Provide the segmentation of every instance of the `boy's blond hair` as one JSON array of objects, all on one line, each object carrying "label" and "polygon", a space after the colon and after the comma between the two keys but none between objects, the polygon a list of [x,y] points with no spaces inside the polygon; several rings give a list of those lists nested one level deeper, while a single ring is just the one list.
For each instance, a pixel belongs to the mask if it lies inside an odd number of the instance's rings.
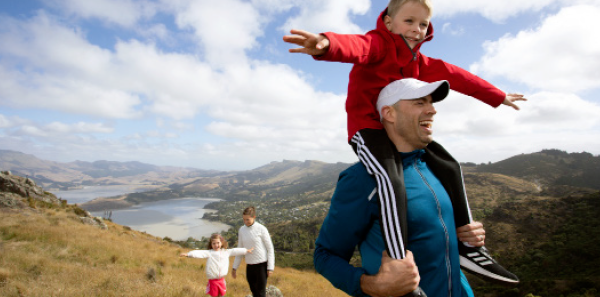
[{"label": "boy's blond hair", "polygon": [[432,4],[430,0],[390,0],[390,1],[387,8],[387,13],[390,17],[394,17],[401,7],[403,5],[408,2],[416,2],[422,4],[428,11],[430,15],[431,16],[433,12],[433,8]]}]

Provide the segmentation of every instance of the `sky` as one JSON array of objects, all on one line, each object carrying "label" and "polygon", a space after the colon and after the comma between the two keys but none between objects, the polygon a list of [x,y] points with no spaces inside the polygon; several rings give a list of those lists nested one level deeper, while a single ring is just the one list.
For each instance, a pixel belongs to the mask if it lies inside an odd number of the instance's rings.
[{"label": "sky", "polygon": [[[351,163],[358,160],[347,142],[345,102],[350,64],[315,61],[308,55],[288,53],[292,46],[281,39],[294,27],[316,33],[331,31],[339,33],[363,34],[374,28],[377,16],[388,5],[386,0],[1,0],[0,5],[0,149],[32,154],[39,158],[58,162],[89,161],[136,161],[162,166],[194,167],[200,169],[249,170],[277,160],[313,160]],[[500,1],[432,0],[434,38],[420,49],[423,54],[461,67],[483,78],[507,93],[523,93],[529,101],[520,103],[520,112],[505,106],[494,108],[454,91],[435,107],[434,138],[461,162],[487,163],[549,149],[600,155],[600,0],[510,0]]]}]

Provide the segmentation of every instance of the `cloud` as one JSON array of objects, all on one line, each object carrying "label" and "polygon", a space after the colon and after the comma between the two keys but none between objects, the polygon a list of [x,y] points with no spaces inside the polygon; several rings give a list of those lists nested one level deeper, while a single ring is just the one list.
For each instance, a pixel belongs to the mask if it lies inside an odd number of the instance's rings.
[{"label": "cloud", "polygon": [[112,133],[115,129],[111,127],[108,127],[101,123],[94,123],[80,122],[72,124],[67,124],[59,122],[52,122],[44,127],[44,130],[48,131],[49,134],[59,134],[88,133]]},{"label": "cloud", "polygon": [[460,26],[457,26],[449,22],[445,23],[444,23],[442,27],[442,32],[445,33],[455,36],[459,36],[463,35],[465,31],[464,27]]},{"label": "cloud", "polygon": [[583,150],[590,150],[600,145],[600,138],[589,135],[600,135],[600,105],[585,100],[571,93],[563,93],[541,92],[532,94],[527,102],[519,103],[521,110],[516,112],[511,108],[502,105],[495,109],[476,101],[472,98],[452,92],[450,96],[436,106],[437,113],[434,124],[434,138],[447,148],[459,160],[465,162],[477,162],[498,161],[512,156],[516,152],[529,153],[551,148],[559,148],[563,150],[579,152]]},{"label": "cloud", "polygon": [[296,1],[295,6],[299,11],[297,15],[290,17],[280,29],[286,33],[293,29],[301,29],[313,32],[321,32],[332,31],[338,33],[363,33],[367,32],[352,21],[352,15],[361,15],[365,14],[369,11],[371,2],[367,0],[330,0],[324,1],[316,0]]},{"label": "cloud", "polygon": [[139,104],[138,96],[110,85],[110,78],[114,77],[111,67],[111,52],[90,44],[78,30],[66,27],[53,20],[53,18],[42,12],[30,20],[18,20],[7,17],[1,17],[0,39],[6,41],[6,46],[0,47],[0,55],[4,57],[0,62],[0,95],[3,99],[1,104],[21,108],[32,106],[68,112],[119,118],[132,118],[138,116],[135,106]]},{"label": "cloud", "polygon": [[[67,139],[71,139],[77,135],[96,134],[108,134],[114,132],[114,128],[101,123],[80,122],[68,124],[63,122],[55,121],[45,124],[15,117],[8,119],[0,114],[0,128],[5,128],[5,132],[6,132],[14,137],[32,137],[49,140],[52,142],[56,141],[57,144]],[[3,121],[6,125],[2,125]]]},{"label": "cloud", "polygon": [[73,15],[79,18],[88,19],[97,19],[112,24],[116,24],[123,27],[133,27],[140,19],[149,17],[155,14],[157,9],[154,3],[149,1],[119,0],[97,0],[91,1],[69,0],[43,0],[50,6],[55,7],[69,15]]},{"label": "cloud", "polygon": [[170,53],[161,52],[153,44],[146,44],[133,40],[129,42],[120,42],[115,46],[114,65],[118,79],[114,83],[117,88],[122,89],[134,94],[141,94],[145,100],[145,111],[161,116],[165,116],[176,120],[193,118],[200,111],[201,107],[222,98],[222,83],[220,82],[222,75],[215,71],[208,65],[200,60],[195,56],[190,54]]},{"label": "cloud", "polygon": [[578,92],[594,89],[600,87],[600,55],[600,40],[591,36],[589,31],[600,27],[600,7],[582,5],[564,8],[555,15],[548,17],[539,27],[532,30],[522,31],[515,35],[507,35],[496,41],[485,43],[485,55],[471,67],[472,72],[481,73],[485,76],[501,76],[516,82],[524,83],[533,88],[551,91]]},{"label": "cloud", "polygon": [[261,17],[255,6],[248,2],[235,0],[221,0],[217,1],[207,0],[199,0],[195,1],[176,1],[171,4],[174,10],[176,24],[181,29],[192,29],[198,41],[203,48],[208,62],[215,66],[240,63],[246,63],[244,51],[256,46],[256,37],[263,35]]},{"label": "cloud", "polygon": [[443,18],[453,16],[459,14],[474,13],[479,14],[495,22],[503,22],[507,19],[521,13],[528,12],[537,12],[548,6],[558,3],[561,0],[542,0],[526,1],[516,0],[494,1],[482,1],[460,0],[436,0],[433,4],[433,12],[434,16]]}]

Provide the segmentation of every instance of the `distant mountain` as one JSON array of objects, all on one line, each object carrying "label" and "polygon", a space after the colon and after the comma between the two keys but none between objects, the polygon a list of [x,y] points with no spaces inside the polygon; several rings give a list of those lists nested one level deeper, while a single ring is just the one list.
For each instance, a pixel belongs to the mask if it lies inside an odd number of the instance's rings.
[{"label": "distant mountain", "polygon": [[600,156],[594,156],[588,152],[576,153],[569,153],[558,150],[543,150],[540,152],[529,154],[524,154],[512,157],[502,161],[486,165],[480,165],[476,167],[476,172],[492,172],[522,178],[531,181],[537,182],[544,186],[561,185],[579,187],[585,187],[600,190]]},{"label": "distant mountain", "polygon": [[196,191],[203,194],[215,197],[221,197],[228,200],[246,200],[250,197],[263,197],[268,195],[282,197],[297,195],[310,192],[313,193],[323,193],[332,190],[338,178],[339,173],[351,165],[347,163],[328,163],[317,161],[293,161],[285,160],[281,162],[273,162],[255,169],[241,172],[217,179],[212,179],[211,182],[216,182],[218,186],[206,191],[206,179],[200,178],[189,184],[183,185],[181,189],[192,192]]},{"label": "distant mountain", "polygon": [[101,160],[93,162],[77,161],[65,163],[43,160],[29,154],[7,150],[0,150],[0,169],[10,171],[17,175],[28,176],[47,189],[63,189],[74,188],[87,185],[143,184],[150,185],[166,185],[199,177],[208,177],[222,174],[221,171],[165,166],[156,166],[135,161],[125,162],[120,162]]},{"label": "distant mountain", "polygon": [[172,184],[168,186],[148,191],[128,194],[123,197],[114,197],[98,199],[81,205],[86,209],[92,211],[114,208],[120,208],[140,203],[154,201],[194,196],[222,198],[228,201],[256,201],[262,199],[268,200],[275,199],[285,199],[293,197],[313,197],[318,196],[328,199],[331,195],[340,172],[350,165],[346,163],[328,163],[317,161],[293,161],[285,160],[281,162],[273,162],[255,169],[245,171],[225,173],[208,177],[199,177]]},{"label": "distant mountain", "polygon": [[[286,160],[279,162],[273,162],[251,170],[241,171],[210,171],[191,168],[163,167],[133,161],[129,162],[102,161],[88,162],[78,161],[64,163],[42,160],[30,155],[12,151],[0,150],[0,169],[12,171],[23,176],[28,176],[48,189],[94,185],[128,184],[151,185],[155,191],[131,194],[128,198],[134,204],[139,202],[175,198],[192,195],[201,195],[205,197],[218,197],[233,201],[273,197],[287,197],[297,195],[314,195],[332,192],[339,173],[350,165],[346,163],[328,163],[317,161],[296,161]],[[482,173],[499,174],[517,179],[510,183],[517,184],[522,180],[538,187],[538,190],[553,188],[555,190],[566,191],[555,187],[561,186],[596,189],[600,190],[600,157],[585,152],[579,153],[568,153],[557,150],[544,150],[536,153],[519,155],[494,163],[477,165],[468,163],[464,167],[465,173]],[[474,181],[480,180],[482,176],[472,176]]]}]

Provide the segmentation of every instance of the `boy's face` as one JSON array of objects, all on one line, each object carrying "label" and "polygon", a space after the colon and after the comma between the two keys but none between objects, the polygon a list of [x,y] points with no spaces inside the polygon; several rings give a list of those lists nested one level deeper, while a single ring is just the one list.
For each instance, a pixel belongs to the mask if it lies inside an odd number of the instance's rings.
[{"label": "boy's face", "polygon": [[391,17],[387,14],[384,18],[384,22],[388,30],[395,34],[402,35],[406,40],[411,49],[412,49],[423,40],[427,32],[431,17],[430,13],[425,6],[417,2],[409,1],[402,5],[395,16]]},{"label": "boy's face", "polygon": [[214,250],[219,251],[222,245],[222,244],[220,239],[212,239],[211,241],[211,245],[213,249]]},{"label": "boy's face", "polygon": [[255,218],[254,216],[247,215],[243,215],[243,220],[245,225],[249,227],[250,226],[254,224]]}]

